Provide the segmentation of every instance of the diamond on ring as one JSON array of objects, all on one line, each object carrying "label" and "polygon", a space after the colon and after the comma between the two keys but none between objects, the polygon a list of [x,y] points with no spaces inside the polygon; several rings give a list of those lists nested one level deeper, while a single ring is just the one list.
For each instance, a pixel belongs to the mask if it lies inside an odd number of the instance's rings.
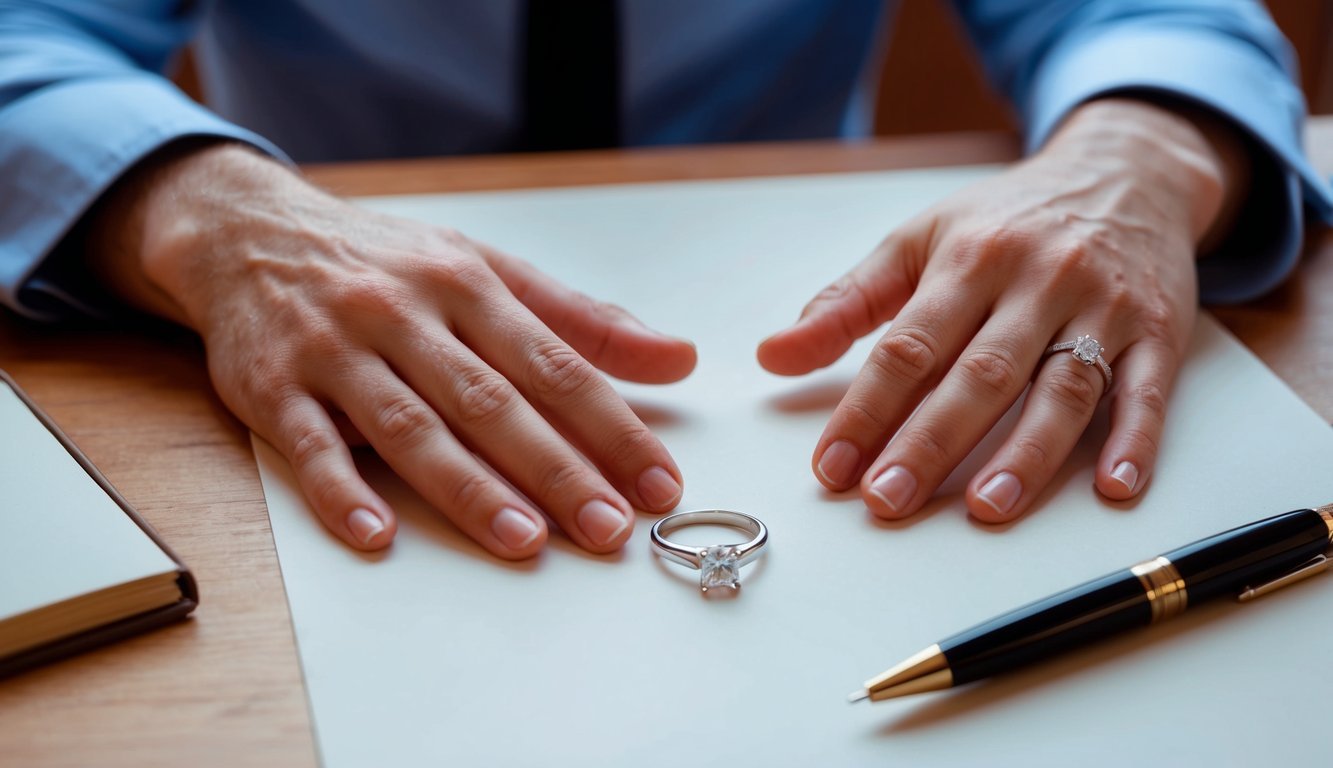
[{"label": "diamond on ring", "polygon": [[711,588],[721,587],[738,588],[740,584],[740,553],[736,546],[711,546],[704,549],[701,555],[700,572],[700,588],[705,593]]},{"label": "diamond on ring", "polygon": [[1098,357],[1102,354],[1103,348],[1098,341],[1089,335],[1082,335],[1076,338],[1072,351],[1074,356],[1086,365],[1092,365],[1096,363]]},{"label": "diamond on ring", "polygon": [[[650,543],[653,550],[662,558],[700,571],[700,588],[703,593],[715,588],[728,588],[734,590],[740,587],[741,567],[760,555],[767,542],[767,527],[756,518],[742,513],[725,510],[699,510],[671,515],[658,521],[650,530]],[[697,547],[676,543],[666,538],[667,534],[682,527],[699,524],[728,526],[746,531],[753,537],[744,543]]]},{"label": "diamond on ring", "polygon": [[1095,365],[1104,377],[1105,388],[1103,392],[1109,390],[1112,380],[1112,370],[1102,354],[1104,347],[1094,338],[1090,335],[1080,335],[1073,341],[1060,342],[1052,345],[1045,350],[1045,355],[1050,355],[1064,351],[1070,351],[1075,358],[1085,365],[1091,366]]}]

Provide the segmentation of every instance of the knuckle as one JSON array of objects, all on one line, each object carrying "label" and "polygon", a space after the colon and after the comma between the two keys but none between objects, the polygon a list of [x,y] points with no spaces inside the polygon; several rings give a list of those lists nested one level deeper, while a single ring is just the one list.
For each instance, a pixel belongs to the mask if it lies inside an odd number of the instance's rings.
[{"label": "knuckle", "polygon": [[1155,383],[1142,383],[1137,385],[1125,394],[1133,405],[1145,412],[1147,416],[1157,423],[1161,423],[1165,420],[1167,408],[1167,396],[1163,388]]},{"label": "knuckle", "polygon": [[813,298],[808,306],[813,307],[828,303],[843,303],[849,301],[855,302],[868,315],[873,313],[873,298],[869,289],[855,273],[849,273],[841,277],[821,290]]},{"label": "knuckle", "polygon": [[1016,465],[1036,470],[1040,474],[1046,474],[1053,468],[1049,446],[1043,441],[1031,435],[1023,435],[1015,438],[1011,448]]},{"label": "knuckle", "polygon": [[1137,306],[1140,302],[1139,298],[1126,282],[1123,275],[1114,275],[1103,282],[1101,289],[1101,301],[1106,307],[1106,311],[1111,317],[1120,318],[1130,316],[1132,312],[1138,312],[1142,317],[1145,309]]},{"label": "knuckle", "polygon": [[1045,384],[1046,393],[1057,403],[1073,413],[1081,415],[1090,414],[1095,408],[1100,397],[1100,387],[1092,381],[1092,377],[1068,364],[1063,364],[1049,371]]},{"label": "knuckle", "polygon": [[313,484],[310,500],[315,510],[335,511],[344,511],[347,497],[344,484],[338,481],[343,478],[321,478],[321,481]]},{"label": "knuckle", "polygon": [[1105,281],[1106,269],[1098,261],[1097,253],[1091,245],[1081,240],[1074,240],[1073,243],[1065,243],[1054,249],[1049,267],[1050,284],[1062,292],[1083,295],[1090,292],[1110,292],[1102,297],[1102,301],[1111,301],[1116,293],[1121,293],[1123,299],[1129,299],[1129,287],[1121,280]]},{"label": "knuckle", "polygon": [[1083,239],[1074,238],[1063,241],[1053,249],[1052,258],[1056,268],[1066,271],[1080,273],[1095,266],[1094,249],[1090,243]]},{"label": "knuckle", "polygon": [[858,338],[863,334],[858,328],[873,328],[876,324],[876,303],[871,290],[854,274],[848,274],[821,290],[802,310],[800,318],[804,319],[821,311],[837,319],[841,335],[850,342]]},{"label": "knuckle", "polygon": [[348,344],[348,338],[334,324],[326,322],[311,323],[304,331],[305,336],[303,346],[306,354],[316,359],[324,361],[336,360],[345,354]]},{"label": "knuckle", "polygon": [[458,393],[457,403],[459,420],[475,424],[483,424],[494,420],[509,409],[514,399],[514,391],[508,381],[496,373],[487,371],[476,371],[466,375]]},{"label": "knuckle", "polygon": [[871,350],[867,363],[886,378],[920,381],[929,377],[935,368],[938,354],[934,340],[925,332],[915,328],[904,328],[892,331]]},{"label": "knuckle", "polygon": [[887,421],[874,407],[858,399],[849,399],[840,405],[841,416],[848,428],[849,433],[854,434],[879,435],[886,431]]},{"label": "knuckle", "polygon": [[601,301],[582,293],[575,293],[571,298],[571,309],[566,317],[582,315],[598,320],[595,338],[588,347],[588,353],[591,359],[600,359],[613,342],[614,328],[626,320],[634,321],[632,316],[628,311],[617,305]]},{"label": "knuckle", "polygon": [[258,432],[270,439],[275,447],[285,451],[288,459],[293,460],[293,448],[306,431],[316,429],[319,423],[304,415],[303,404],[313,396],[302,386],[291,379],[272,379],[267,381],[235,376],[228,379],[219,379],[215,374],[214,379],[219,395],[227,407]]},{"label": "knuckle", "polygon": [[543,342],[535,347],[529,357],[528,381],[537,395],[546,398],[566,398],[596,380],[595,370],[572,349],[559,342]]},{"label": "knuckle", "polygon": [[229,389],[223,382],[234,384],[244,400],[258,404],[270,413],[279,414],[296,394],[291,385],[294,379],[286,364],[274,350],[256,349],[246,354],[239,365],[228,365],[220,361],[210,359],[210,373],[222,392]]},{"label": "knuckle", "polygon": [[421,402],[411,398],[402,397],[391,400],[379,406],[375,414],[375,430],[388,446],[400,448],[415,446],[423,442],[437,422],[436,415]]},{"label": "knuckle", "polygon": [[423,258],[416,261],[413,267],[414,278],[437,290],[443,290],[459,296],[478,296],[484,294],[491,286],[494,274],[486,264],[480,260],[463,255],[447,255],[433,258]]},{"label": "knuckle", "polygon": [[1157,455],[1159,447],[1159,442],[1156,435],[1140,427],[1134,426],[1125,429],[1123,434],[1125,441],[1151,459]]},{"label": "knuckle", "polygon": [[398,319],[410,316],[414,299],[406,286],[394,280],[380,277],[365,277],[346,281],[336,290],[336,299],[340,305],[355,315],[369,316],[385,319]]},{"label": "knuckle", "polygon": [[1046,245],[1036,261],[1033,282],[1039,299],[1043,302],[1051,302],[1074,297],[1081,303],[1096,298],[1105,298],[1099,293],[1103,288],[1102,274],[1096,273],[1091,252],[1086,244],[1076,241],[1064,241]]},{"label": "knuckle", "polygon": [[448,246],[452,247],[463,248],[470,247],[471,243],[461,231],[455,228],[447,226],[438,226],[435,231],[441,242]]},{"label": "knuckle", "polygon": [[605,451],[605,459],[615,466],[632,466],[641,463],[642,457],[651,455],[658,447],[658,440],[644,427],[634,427],[620,432],[611,439]]},{"label": "knuckle", "polygon": [[1176,345],[1172,343],[1176,335],[1173,331],[1173,313],[1170,302],[1164,298],[1159,298],[1148,302],[1143,306],[1139,308],[1140,322],[1147,336],[1165,342],[1171,349]]},{"label": "knuckle", "polygon": [[1094,249],[1103,254],[1113,254],[1121,252],[1120,238],[1106,221],[1094,219],[1090,220],[1084,217],[1076,217],[1077,221],[1067,222],[1067,226],[1078,226],[1080,230],[1080,239],[1090,248]]},{"label": "knuckle", "polygon": [[972,382],[988,394],[1003,396],[1015,394],[1023,380],[1019,375],[1017,364],[1012,354],[1005,350],[991,349],[975,351],[963,357],[958,364],[961,372]]},{"label": "knuckle", "polygon": [[543,469],[540,473],[538,486],[541,497],[549,503],[552,499],[557,499],[569,494],[568,489],[582,486],[589,471],[587,467],[581,463],[573,461],[556,461]]},{"label": "knuckle", "polygon": [[609,303],[601,301],[585,293],[574,291],[568,296],[573,312],[601,318],[608,318],[614,316],[618,311],[624,313],[623,309]]},{"label": "knuckle", "polygon": [[468,473],[458,478],[446,488],[445,495],[447,506],[444,512],[463,512],[488,508],[487,501],[491,497],[492,487],[492,481],[480,475]]},{"label": "knuckle", "polygon": [[1031,250],[1031,238],[1019,230],[1011,227],[993,227],[965,236],[952,251],[954,263],[966,276],[993,269],[998,265],[1008,264],[1015,256]]},{"label": "knuckle", "polygon": [[[875,320],[878,314],[878,304],[873,290],[853,273],[844,279],[846,284],[842,293],[844,306],[849,306],[849,311],[859,314],[862,324],[866,327],[872,327],[877,324]],[[849,337],[856,338],[849,327],[847,331]]]},{"label": "knuckle", "polygon": [[909,429],[899,437],[905,455],[912,456],[912,464],[939,469],[953,466],[953,459],[947,443],[937,427],[928,425],[919,425]]},{"label": "knuckle", "polygon": [[338,438],[328,430],[315,426],[305,426],[295,435],[290,444],[289,458],[294,470],[298,473],[308,472],[317,460],[336,448]]},{"label": "knuckle", "polygon": [[811,304],[833,301],[837,301],[847,294],[851,288],[850,281],[847,276],[843,276],[836,281],[828,285],[819,291],[811,300]]}]

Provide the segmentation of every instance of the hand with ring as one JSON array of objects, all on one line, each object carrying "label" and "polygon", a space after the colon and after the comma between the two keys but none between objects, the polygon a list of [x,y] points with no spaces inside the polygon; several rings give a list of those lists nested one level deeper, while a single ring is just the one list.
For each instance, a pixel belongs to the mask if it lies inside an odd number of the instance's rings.
[{"label": "hand with ring", "polygon": [[1096,466],[1096,489],[1118,501],[1140,493],[1153,470],[1168,396],[1198,308],[1194,257],[1230,220],[1244,185],[1244,149],[1228,129],[1201,115],[1186,116],[1142,102],[1109,98],[1081,106],[1037,155],[936,205],[895,231],[863,262],[813,299],[795,324],[766,340],[759,348],[759,361],[776,374],[799,375],[836,361],[858,338],[893,320],[828,423],[814,450],[813,467],[818,480],[834,491],[859,486],[866,504],[878,517],[903,518],[919,510],[1031,384],[1018,424],[968,484],[965,501],[973,518],[997,524],[1022,514],[1053,478],[1087,428],[1103,395],[1110,394],[1111,429]]}]

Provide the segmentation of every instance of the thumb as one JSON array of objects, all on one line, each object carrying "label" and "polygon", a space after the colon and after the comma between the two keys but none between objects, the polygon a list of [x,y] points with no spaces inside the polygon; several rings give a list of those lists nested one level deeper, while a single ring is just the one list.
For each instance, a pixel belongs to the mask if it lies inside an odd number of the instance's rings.
[{"label": "thumb", "polygon": [[479,243],[473,243],[479,252],[518,300],[530,309],[537,317],[588,361],[611,376],[641,383],[668,383],[680,380],[692,372],[697,360],[696,349],[691,342],[666,335],[649,328],[622,307],[596,300],[563,285],[526,262]]}]

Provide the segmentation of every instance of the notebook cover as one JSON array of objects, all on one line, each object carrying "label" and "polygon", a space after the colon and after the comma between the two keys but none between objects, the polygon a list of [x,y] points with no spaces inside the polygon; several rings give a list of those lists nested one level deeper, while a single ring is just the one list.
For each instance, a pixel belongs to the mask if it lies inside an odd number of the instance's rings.
[{"label": "notebook cover", "polygon": [[69,636],[0,659],[0,678],[8,677],[38,666],[184,618],[194,610],[199,601],[196,581],[192,574],[176,554],[79,449],[33,401],[6,372],[0,369],[0,381],[12,388],[16,395],[98,485],[145,534],[178,566],[177,583],[183,597],[177,602]]}]

